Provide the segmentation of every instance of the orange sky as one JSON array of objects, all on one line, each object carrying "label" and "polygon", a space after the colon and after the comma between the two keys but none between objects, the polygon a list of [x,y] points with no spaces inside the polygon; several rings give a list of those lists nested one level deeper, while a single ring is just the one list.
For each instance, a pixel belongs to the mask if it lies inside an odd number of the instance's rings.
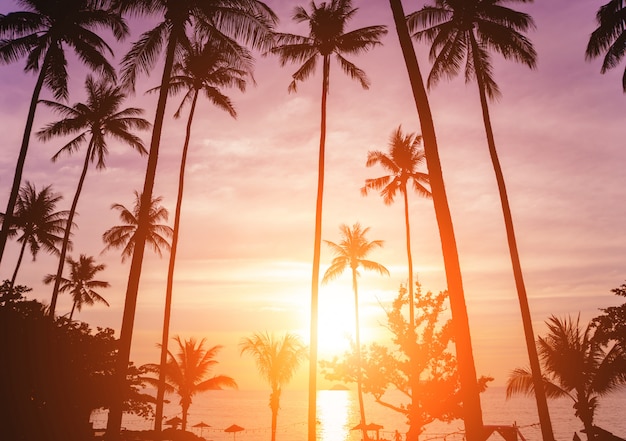
[{"label": "orange sky", "polygon": [[[197,110],[190,153],[175,284],[171,334],[205,337],[210,345],[224,344],[216,372],[233,375],[242,388],[262,388],[250,359],[240,358],[236,343],[256,330],[307,332],[313,237],[321,79],[318,73],[291,95],[286,90],[296,66],[280,68],[275,57],[257,58],[256,85],[245,93],[229,92],[240,115],[236,121],[203,101]],[[621,83],[622,67],[600,76],[600,61],[586,62],[583,55],[599,2],[552,1],[518,6],[533,15],[538,28],[529,34],[539,55],[536,72],[494,56],[494,73],[504,97],[490,106],[496,141],[506,179],[536,333],[543,332],[543,321],[550,315],[580,314],[584,321],[598,314],[597,308],[620,303],[609,291],[623,282],[626,257],[624,103]],[[476,86],[458,79],[438,86],[430,94],[448,194],[458,241],[478,373],[496,377],[495,384],[503,384],[510,369],[527,364],[520,318],[495,181],[487,151]],[[385,246],[370,256],[390,269],[391,277],[367,275],[360,279],[361,311],[365,338],[382,333],[383,312],[380,304],[390,301],[406,278],[402,204],[386,206],[376,194],[363,198],[358,191],[366,178],[382,175],[381,169],[364,167],[368,149],[386,150],[389,135],[401,123],[405,131],[420,131],[393,27],[381,46],[352,61],[365,70],[373,84],[368,92],[344,76],[335,64],[331,68],[323,239],[338,241],[340,223],[370,225],[369,239],[384,239]],[[108,209],[115,201],[131,207],[134,189],[141,189],[146,162],[134,153],[112,143],[106,171],[90,170],[79,204],[74,254],[85,253],[108,265],[102,276],[112,287],[101,292],[112,306],[87,308],[75,316],[94,325],[120,328],[128,268],[114,251],[100,256],[102,232],[119,222],[116,213]],[[3,140],[0,162],[0,203],[5,206],[35,77],[21,73],[23,62],[0,67],[0,130]],[[131,359],[138,364],[157,361],[167,263],[148,253],[144,263]],[[414,264],[425,290],[445,290],[440,247],[431,201],[410,197]],[[65,196],[63,208],[69,208],[82,163],[81,155],[49,162],[61,143],[32,140],[24,176],[39,187],[50,184]],[[173,214],[179,161],[185,121],[166,120],[155,191]],[[351,326],[353,310],[348,274],[320,291],[321,324]],[[25,261],[16,282],[36,288],[32,295],[48,303],[51,289],[39,281],[57,267],[54,258],[40,253],[36,262]],[[350,27],[392,23],[386,2],[354,1],[361,10]],[[138,93],[126,105],[145,107],[148,120],[152,120],[157,96],[142,93],[158,83],[158,74],[138,84]],[[307,33],[306,27],[290,23],[291,9],[300,2],[268,1],[280,17],[279,31]],[[84,72],[79,67],[72,70],[70,104],[83,99]],[[0,271],[1,279],[11,277],[19,247],[11,241]],[[323,330],[322,358],[329,355],[328,340],[342,341],[341,326],[332,340]],[[36,129],[56,118],[40,110],[35,121]],[[62,295],[56,311],[61,314],[70,311],[70,299]],[[0,14],[17,9],[12,1],[0,0]],[[429,69],[425,47],[417,49],[423,71]],[[136,22],[129,43],[148,27]],[[333,257],[322,248],[322,272]],[[292,387],[304,387],[305,368]],[[173,97],[167,112],[172,115],[180,101]],[[408,13],[423,2],[404,2]]]}]

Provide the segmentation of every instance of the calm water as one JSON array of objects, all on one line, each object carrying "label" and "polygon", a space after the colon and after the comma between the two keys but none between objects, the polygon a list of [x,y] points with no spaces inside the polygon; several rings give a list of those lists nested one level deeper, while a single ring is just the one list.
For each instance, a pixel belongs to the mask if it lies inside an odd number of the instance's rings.
[{"label": "calm water", "polygon": [[[237,440],[242,441],[266,441],[270,439],[270,411],[268,405],[269,391],[225,391],[210,391],[195,397],[188,416],[190,426],[202,422],[209,424],[211,428],[187,428],[208,440],[219,441]],[[359,421],[356,391],[318,391],[318,441],[360,441],[360,431],[350,431]],[[505,399],[504,388],[493,387],[481,396],[484,424],[517,425],[527,441],[541,440],[541,435],[533,398],[517,397],[510,400]],[[306,391],[284,391],[281,400],[281,408],[278,418],[277,441],[295,441],[306,440],[307,424],[307,404]],[[626,389],[601,399],[595,422],[599,426],[621,437],[626,437]],[[570,441],[574,432],[582,429],[581,423],[574,417],[571,400],[550,400],[549,407],[556,441]],[[366,396],[365,407],[367,421],[379,424],[384,427],[380,432],[380,438],[391,439],[395,430],[406,433],[407,427],[402,416],[375,403],[371,397]],[[419,440],[444,439],[451,441],[461,440],[462,421],[457,421],[449,424],[436,422],[429,425]],[[129,417],[124,419],[123,424],[127,429],[139,430],[152,429],[153,421]],[[165,414],[167,418],[181,415],[176,396],[170,396],[171,403],[165,406]],[[96,428],[106,426],[106,414],[94,414],[92,420]],[[233,424],[241,425],[245,430],[236,434],[226,433],[222,430]],[[489,439],[500,440],[499,436],[495,435]]]}]

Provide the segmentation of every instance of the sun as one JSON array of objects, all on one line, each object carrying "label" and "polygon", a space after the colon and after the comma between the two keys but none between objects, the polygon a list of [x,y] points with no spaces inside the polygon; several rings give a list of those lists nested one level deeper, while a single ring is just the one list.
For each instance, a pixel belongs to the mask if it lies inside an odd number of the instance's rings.
[{"label": "sun", "polygon": [[322,286],[320,289],[318,305],[318,349],[321,357],[330,357],[342,354],[350,349],[350,342],[354,340],[355,328],[355,322],[354,301],[350,287],[337,284],[332,286]]}]

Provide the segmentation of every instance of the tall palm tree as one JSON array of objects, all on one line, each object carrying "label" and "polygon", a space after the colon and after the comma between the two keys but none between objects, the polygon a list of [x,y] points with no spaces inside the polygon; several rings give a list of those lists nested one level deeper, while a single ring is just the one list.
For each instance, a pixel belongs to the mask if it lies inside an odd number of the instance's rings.
[{"label": "tall palm tree", "polygon": [[423,150],[420,145],[421,141],[421,136],[415,133],[403,134],[400,125],[390,137],[389,146],[389,154],[379,151],[369,151],[366,164],[369,167],[379,164],[391,174],[372,179],[366,179],[365,184],[361,189],[362,195],[367,195],[370,190],[379,190],[383,198],[384,203],[388,205],[393,202],[397,192],[402,194],[404,203],[406,242],[409,275],[408,282],[408,289],[410,313],[410,323],[414,323],[413,269],[411,247],[407,183],[411,182],[414,190],[423,197],[431,197],[431,192],[423,185],[428,183],[428,174],[416,169],[425,162]]},{"label": "tall palm tree", "polygon": [[190,24],[204,37],[227,41],[234,39],[261,49],[267,49],[271,42],[271,30],[278,17],[264,4],[257,0],[180,0],[175,2],[168,0],[114,0],[115,8],[123,13],[157,15],[163,19],[154,28],[144,33],[123,59],[123,78],[126,84],[134,87],[138,73],[150,73],[164,44],[166,44],[166,52],[149,152],[148,161],[142,194],[144,202],[139,214],[136,246],[133,254],[127,287],[116,370],[119,392],[110,409],[106,435],[110,439],[119,437],[122,414],[122,396],[121,389],[129,361],[136,305],[147,231],[148,207],[154,188],[162,130],[170,80],[175,59],[181,48],[189,46],[187,31]]},{"label": "tall palm tree", "polygon": [[308,430],[308,441],[314,441],[316,437],[316,405],[318,298],[324,176],[327,100],[330,76],[330,57],[334,55],[342,70],[353,79],[358,80],[364,89],[369,88],[369,81],[364,71],[345,58],[345,55],[358,55],[382,43],[380,40],[387,32],[384,26],[370,26],[346,32],[345,27],[359,9],[352,6],[352,0],[332,0],[328,2],[322,2],[319,6],[312,0],[310,4],[310,12],[300,6],[295,8],[293,20],[299,23],[308,22],[309,28],[309,36],[280,33],[276,37],[276,45],[270,52],[278,55],[281,66],[291,63],[302,63],[298,70],[292,75],[293,80],[290,84],[288,90],[294,93],[297,89],[297,83],[310,77],[315,70],[320,57],[322,61],[322,84],[320,134],[314,242],[311,297],[310,354]]},{"label": "tall palm tree", "polygon": [[[588,60],[604,55],[601,72],[603,74],[610,69],[617,67],[626,53],[626,8],[624,4],[624,0],[611,0],[604,5],[600,7],[596,15],[596,19],[598,26],[591,35],[586,50],[586,57]],[[622,79],[623,90],[626,94],[626,66]]]},{"label": "tall palm tree", "polygon": [[[545,374],[542,380],[547,395],[551,398],[569,397],[574,403],[575,414],[582,422],[589,440],[595,439],[593,421],[594,416],[600,397],[626,384],[626,353],[621,345],[615,345],[607,350],[594,336],[592,323],[582,330],[579,316],[574,323],[571,317],[561,319],[552,315],[547,322],[548,335],[538,338],[538,348]],[[523,368],[516,368],[507,381],[506,394],[507,398],[515,394],[533,394],[535,385],[532,373]]]},{"label": "tall palm tree", "polygon": [[533,19],[527,14],[508,8],[505,3],[519,2],[523,3],[529,0],[435,0],[434,5],[428,5],[408,17],[407,24],[417,40],[427,40],[431,42],[430,56],[433,64],[428,80],[428,86],[436,84],[442,77],[451,77],[459,74],[463,67],[466,81],[475,79],[478,87],[488,147],[497,182],[514,276],[520,307],[531,368],[535,374],[538,412],[544,441],[550,441],[554,439],[545,396],[542,392],[540,364],[536,352],[532,322],[505,182],[495,143],[489,112],[488,99],[499,97],[500,91],[493,77],[489,50],[498,52],[508,59],[513,59],[533,69],[536,65],[536,53],[531,43],[522,33],[534,27]]},{"label": "tall palm tree", "polygon": [[[115,226],[106,231],[102,237],[103,241],[106,245],[102,252],[105,252],[111,249],[122,249],[122,262],[133,255],[133,252],[136,245],[136,239],[138,227],[138,217],[142,200],[141,195],[135,190],[135,201],[132,211],[121,204],[117,203],[111,205],[111,209],[119,211],[119,216],[124,225]],[[160,205],[163,197],[157,197],[152,199],[150,204],[146,242],[150,245],[154,252],[162,257],[162,249],[166,250],[170,250],[170,245],[167,239],[173,236],[173,232],[172,228],[165,224],[160,223],[168,220],[168,213],[167,209]]]},{"label": "tall palm tree", "polygon": [[281,388],[291,380],[302,362],[307,356],[307,348],[297,334],[285,333],[282,338],[266,333],[254,333],[252,337],[246,337],[240,341],[241,354],[248,353],[254,358],[260,375],[268,382],[272,390],[270,396],[269,405],[272,414],[271,431],[271,441],[276,441],[277,416],[280,405]]},{"label": "tall palm tree", "polygon": [[89,74],[85,83],[87,98],[86,103],[77,103],[70,107],[61,103],[45,100],[41,101],[61,115],[63,119],[49,124],[36,134],[44,142],[56,137],[70,135],[74,137],[53,156],[51,160],[56,161],[62,155],[75,153],[88,139],[82,170],[70,210],[62,246],[50,304],[50,316],[54,314],[63,271],[71,227],[90,162],[96,162],[96,169],[106,168],[105,159],[108,152],[107,138],[113,138],[128,145],[142,154],[146,153],[142,140],[131,132],[135,129],[148,129],[151,123],[138,116],[143,113],[143,109],[131,108],[120,109],[126,96],[120,86],[115,86],[103,79],[95,80]]},{"label": "tall palm tree", "polygon": [[[166,387],[168,392],[175,393],[179,396],[182,413],[182,430],[186,430],[188,410],[192,402],[192,397],[198,393],[210,390],[218,390],[224,387],[237,388],[237,384],[233,378],[223,375],[208,376],[218,362],[215,358],[222,346],[217,345],[208,349],[204,347],[206,339],[198,341],[194,338],[187,339],[183,342],[178,335],[173,338],[178,343],[178,352],[175,356],[168,351],[169,358],[165,368]],[[160,364],[147,364],[146,369],[150,372],[159,373],[161,369]],[[159,379],[145,378],[147,382],[156,385]]]},{"label": "tall palm tree", "polygon": [[[222,41],[210,40],[206,42],[194,41],[184,54],[182,62],[176,63],[173,68],[174,74],[171,79],[169,89],[171,94],[186,89],[184,97],[175,115],[176,119],[180,116],[185,104],[190,103],[190,109],[186,127],[186,134],[182,150],[178,190],[171,249],[169,259],[160,362],[163,367],[167,361],[167,344],[169,340],[169,328],[171,312],[173,282],[177,250],[187,157],[191,133],[191,128],[198,98],[201,93],[217,107],[227,111],[234,119],[236,111],[229,97],[223,94],[221,88],[237,86],[242,92],[246,89],[247,78],[252,78],[253,63],[252,56],[247,49],[233,42],[226,44]],[[163,405],[165,382],[163,371],[161,371],[157,395],[155,415],[155,430],[160,431],[163,412]]]},{"label": "tall palm tree", "polygon": [[38,192],[34,184],[27,181],[21,188],[15,205],[14,222],[17,234],[21,233],[17,241],[22,243],[17,263],[10,282],[9,288],[13,288],[27,245],[30,250],[34,261],[38,253],[42,248],[47,252],[53,254],[59,254],[58,247],[62,241],[62,235],[67,224],[68,211],[55,211],[57,203],[62,199],[61,195],[53,192],[50,184]]},{"label": "tall palm tree", "polygon": [[471,336],[458,253],[452,220],[444,183],[436,136],[432,114],[421,72],[407,26],[406,19],[401,0],[389,0],[395,27],[410,83],[411,90],[420,122],[435,214],[439,230],[451,310],[455,335],[455,344],[461,382],[461,394],[463,402],[465,431],[468,441],[483,441],[484,431],[480,398],[480,389],[477,378],[471,340]]},{"label": "tall palm tree", "polygon": [[363,439],[367,441],[367,434],[363,399],[362,384],[361,349],[360,340],[359,307],[357,279],[359,267],[369,271],[375,271],[382,275],[389,275],[389,271],[383,265],[364,258],[373,250],[384,245],[382,240],[367,241],[365,236],[370,228],[363,228],[357,223],[351,228],[343,223],[340,227],[342,239],[339,244],[329,241],[325,241],[335,255],[330,266],[323,276],[322,283],[326,283],[337,278],[349,267],[352,273],[352,285],[354,297],[355,317],[355,342],[358,367],[357,386],[360,415],[360,422],[363,434]]},{"label": "tall palm tree", "polygon": [[112,54],[111,47],[94,31],[100,29],[109,29],[118,42],[128,34],[128,29],[123,19],[116,13],[106,9],[107,1],[82,0],[19,0],[20,5],[26,9],[0,16],[0,63],[11,63],[26,56],[25,72],[38,72],[38,77],[33,91],[17,163],[12,187],[5,213],[8,221],[4,223],[0,235],[0,262],[1,262],[13,213],[19,190],[37,105],[41,91],[44,85],[51,90],[56,99],[68,99],[66,47],[70,47],[76,54],[79,60],[91,69],[110,79],[115,79],[115,70],[107,60],[105,54]]},{"label": "tall palm tree", "polygon": [[[60,292],[68,292],[72,295],[73,305],[69,317],[71,323],[75,309],[81,311],[83,305],[92,305],[97,302],[104,303],[107,307],[109,304],[101,295],[94,290],[96,288],[106,288],[111,285],[105,281],[93,280],[97,273],[105,269],[105,265],[102,264],[96,265],[94,257],[81,254],[77,262],[68,256],[66,260],[70,268],[70,274],[69,278],[61,278],[60,288]],[[44,279],[44,283],[48,284],[54,281],[58,276],[49,273]]]}]

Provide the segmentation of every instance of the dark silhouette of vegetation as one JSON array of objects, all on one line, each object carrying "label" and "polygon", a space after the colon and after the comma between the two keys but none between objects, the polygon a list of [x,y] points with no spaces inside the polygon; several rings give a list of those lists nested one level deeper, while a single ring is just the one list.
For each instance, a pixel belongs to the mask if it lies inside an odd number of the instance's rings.
[{"label": "dark silhouette of vegetation", "polygon": [[[626,53],[626,8],[623,0],[611,0],[599,8],[596,15],[596,21],[598,26],[591,34],[586,50],[586,57],[588,60],[599,57],[604,54],[601,70],[602,74],[618,66]],[[622,79],[622,85],[624,93],[626,93],[626,66]]]},{"label": "dark silhouette of vegetation", "polygon": [[497,182],[514,276],[522,318],[530,364],[535,380],[536,400],[544,441],[553,441],[552,428],[545,395],[541,389],[541,373],[528,301],[509,201],[501,165],[498,156],[489,111],[488,101],[501,95],[492,71],[490,51],[495,51],[507,59],[513,59],[532,68],[536,68],[536,53],[531,42],[522,34],[535,26],[531,16],[504,6],[509,0],[435,0],[434,5],[426,5],[420,10],[409,15],[407,21],[409,29],[417,40],[426,40],[432,43],[430,57],[433,64],[427,82],[429,87],[434,85],[444,77],[450,78],[459,74],[463,69],[466,82],[475,79],[478,87],[488,147]]},{"label": "dark silhouette of vegetation", "polygon": [[[611,344],[607,347],[600,340],[595,338],[593,324],[589,323],[583,330],[579,316],[575,321],[570,317],[562,319],[552,315],[547,322],[548,335],[538,338],[538,352],[543,365],[544,376],[543,383],[547,398],[569,397],[574,403],[575,416],[579,418],[583,424],[588,440],[596,439],[593,421],[600,397],[605,395],[626,384],[626,353],[620,344]],[[517,394],[533,394],[534,384],[531,373],[526,368],[516,368],[509,377],[506,391],[507,397]]]},{"label": "dark silhouette of vegetation", "polygon": [[[10,287],[6,280],[0,289],[0,349],[3,354],[3,360],[0,364],[0,438],[4,440],[21,441],[43,440],[58,441],[83,441],[94,436],[88,420],[93,410],[109,407],[113,397],[111,393],[118,341],[114,337],[114,330],[107,328],[93,332],[86,323],[70,322],[64,318],[50,320],[45,306],[37,301],[24,299],[23,295],[30,290],[20,285]],[[149,397],[139,392],[143,386],[140,379],[141,371],[131,364],[124,382],[123,395],[124,408],[126,412],[144,417],[150,417],[152,409]]]},{"label": "dark silhouette of vegetation", "polygon": [[328,2],[322,2],[319,6],[313,1],[309,2],[310,12],[300,6],[296,7],[292,19],[299,23],[307,22],[309,26],[309,36],[280,33],[276,35],[276,43],[270,52],[279,56],[281,66],[291,63],[302,64],[292,76],[293,80],[288,89],[291,93],[296,91],[298,82],[307,80],[314,72],[320,57],[322,61],[322,84],[320,134],[315,225],[311,292],[310,353],[308,432],[308,441],[315,441],[316,437],[317,349],[319,270],[320,266],[321,238],[325,161],[327,99],[330,77],[330,58],[334,55],[342,70],[352,78],[358,81],[365,90],[370,86],[365,72],[344,57],[346,55],[357,55],[381,44],[380,40],[387,32],[384,26],[370,26],[346,32],[346,26],[359,9],[352,7],[352,0],[332,0]]},{"label": "dark silhouette of vegetation", "polygon": [[433,118],[418,62],[409,33],[401,0],[389,0],[395,26],[406,67],[412,92],[420,122],[424,145],[424,150],[428,171],[436,218],[440,236],[450,304],[455,332],[456,355],[458,360],[464,411],[464,423],[468,441],[484,441],[484,431],[480,398],[480,389],[477,379],[472,347],[470,330],[458,253],[452,220],[443,178]]},{"label": "dark silhouette of vegetation", "polygon": [[276,441],[276,432],[278,412],[280,407],[280,398],[282,387],[290,381],[299,367],[302,361],[307,358],[307,348],[297,334],[286,333],[280,338],[267,333],[256,333],[251,337],[246,337],[240,342],[241,354],[249,354],[254,358],[260,375],[268,382],[272,390],[270,394],[269,406],[272,414],[271,429],[271,441]]},{"label": "dark silhouette of vegetation", "polygon": [[[363,391],[372,395],[378,404],[407,416],[408,425],[407,440],[416,441],[427,425],[436,420],[448,422],[463,417],[461,389],[456,358],[451,349],[454,336],[451,320],[445,318],[448,297],[446,292],[422,294],[420,282],[416,286],[414,302],[409,303],[407,288],[402,286],[387,315],[387,328],[392,334],[393,348],[375,342],[363,349]],[[357,381],[356,345],[350,351],[330,361],[321,362],[326,379],[351,383]],[[409,401],[403,402],[392,402],[384,392],[396,389]],[[405,310],[411,304],[415,307],[413,328],[405,317]],[[481,377],[479,381],[481,391],[485,391],[487,383],[493,378]]]},{"label": "dark silhouette of vegetation", "polygon": [[96,162],[96,169],[106,169],[105,159],[108,152],[107,137],[128,145],[143,155],[146,151],[142,141],[131,131],[135,129],[145,130],[150,127],[149,122],[138,116],[143,113],[143,109],[131,108],[119,109],[126,97],[120,86],[114,86],[107,80],[95,80],[89,75],[84,83],[87,96],[87,103],[78,103],[70,107],[58,102],[43,100],[42,102],[61,115],[63,119],[49,124],[37,133],[40,140],[47,141],[56,137],[70,135],[74,137],[61,148],[52,158],[54,162],[63,154],[73,154],[88,140],[83,166],[69,213],[55,278],[50,306],[50,314],[54,314],[65,262],[71,228],[90,162]]},{"label": "dark silhouette of vegetation", "polygon": [[108,29],[119,42],[128,34],[128,29],[123,19],[116,13],[106,8],[108,1],[80,0],[22,0],[18,3],[25,8],[23,11],[13,12],[0,16],[0,63],[11,63],[26,56],[25,72],[38,72],[38,77],[33,91],[12,185],[5,213],[7,219],[0,232],[0,263],[2,260],[9,230],[13,222],[13,214],[19,191],[35,115],[35,111],[44,85],[51,91],[56,99],[68,99],[66,47],[70,47],[76,54],[78,59],[90,69],[107,78],[114,80],[116,76],[115,70],[105,57],[107,53],[112,55],[111,47],[94,31],[98,29]]},{"label": "dark silhouette of vegetation", "polygon": [[[623,350],[626,350],[626,302],[619,306],[610,307],[601,309],[604,313],[592,319],[592,325],[595,329],[594,338],[603,344],[608,344],[609,340],[621,345]],[[626,284],[623,284],[619,287],[611,290],[614,294],[622,297],[626,297]]]}]

